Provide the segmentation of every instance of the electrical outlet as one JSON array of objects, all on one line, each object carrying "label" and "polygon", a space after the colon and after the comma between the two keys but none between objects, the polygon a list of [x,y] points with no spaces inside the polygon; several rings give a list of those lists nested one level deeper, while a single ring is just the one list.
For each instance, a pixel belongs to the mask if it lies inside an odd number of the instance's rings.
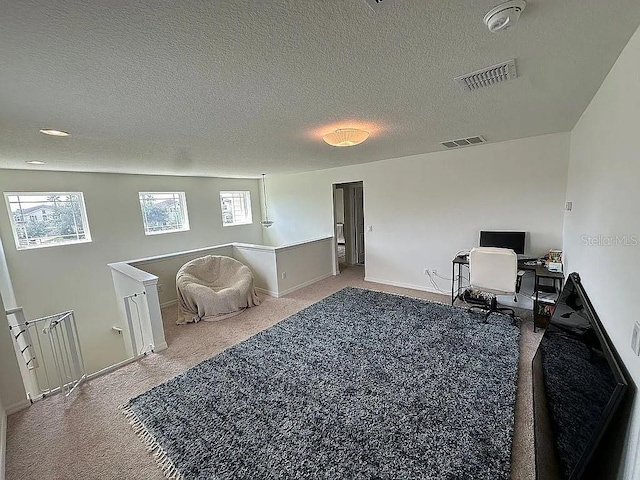
[{"label": "electrical outlet", "polygon": [[157,290],[158,292],[162,292],[163,290],[163,285],[160,283],[158,283],[157,286]]},{"label": "electrical outlet", "polygon": [[428,276],[430,272],[428,268],[425,267],[423,270],[423,274],[426,276],[427,274]]},{"label": "electrical outlet", "polygon": [[287,272],[282,272],[281,276],[281,280],[282,278],[283,280],[287,278]]},{"label": "electrical outlet", "polygon": [[434,276],[438,274],[438,273],[437,269],[432,269],[432,275],[434,275]]},{"label": "electrical outlet", "polygon": [[635,322],[633,329],[631,341],[631,347],[634,352],[637,356],[640,356],[640,322]]}]

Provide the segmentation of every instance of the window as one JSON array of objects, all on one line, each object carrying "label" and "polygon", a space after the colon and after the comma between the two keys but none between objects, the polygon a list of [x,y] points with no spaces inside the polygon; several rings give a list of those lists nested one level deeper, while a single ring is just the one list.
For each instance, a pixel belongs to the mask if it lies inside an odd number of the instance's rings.
[{"label": "window", "polygon": [[250,193],[249,191],[221,191],[220,194],[222,213],[223,226],[243,225],[252,223],[252,219]]},{"label": "window", "polygon": [[150,235],[183,231],[189,231],[189,226],[186,202],[186,197],[184,192],[140,192],[139,196],[145,232],[146,235]]},{"label": "window", "polygon": [[8,208],[17,249],[20,250],[68,244],[90,242],[91,240],[83,196],[82,192],[51,192],[49,193],[5,193],[5,198]]}]

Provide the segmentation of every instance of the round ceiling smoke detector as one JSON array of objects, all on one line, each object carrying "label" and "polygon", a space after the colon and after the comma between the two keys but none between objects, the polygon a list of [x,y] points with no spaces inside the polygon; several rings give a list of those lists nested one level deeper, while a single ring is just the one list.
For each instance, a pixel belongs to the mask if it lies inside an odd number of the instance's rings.
[{"label": "round ceiling smoke detector", "polygon": [[484,22],[491,32],[495,32],[513,27],[517,22],[526,5],[525,0],[511,0],[496,6],[487,13],[484,18]]}]

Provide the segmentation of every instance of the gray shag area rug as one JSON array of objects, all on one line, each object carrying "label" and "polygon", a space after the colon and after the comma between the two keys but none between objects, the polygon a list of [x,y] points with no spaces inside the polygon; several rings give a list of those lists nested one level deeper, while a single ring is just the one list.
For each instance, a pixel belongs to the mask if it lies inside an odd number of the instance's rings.
[{"label": "gray shag area rug", "polygon": [[314,478],[373,479],[509,479],[513,433],[520,332],[505,315],[494,314],[483,324],[484,315],[462,308],[357,288],[345,288],[262,332],[129,401],[122,409],[138,434],[147,444],[167,477],[185,479],[307,479]]}]

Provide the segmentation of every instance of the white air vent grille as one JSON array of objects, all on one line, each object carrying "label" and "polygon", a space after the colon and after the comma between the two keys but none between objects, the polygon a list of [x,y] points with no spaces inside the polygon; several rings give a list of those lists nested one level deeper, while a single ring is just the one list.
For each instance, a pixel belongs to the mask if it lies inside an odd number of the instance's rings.
[{"label": "white air vent grille", "polygon": [[481,136],[475,136],[471,137],[443,142],[440,143],[447,148],[456,148],[484,143],[487,141]]},{"label": "white air vent grille", "polygon": [[508,61],[461,76],[455,78],[456,82],[466,91],[471,91],[513,79],[517,77],[515,58]]}]

